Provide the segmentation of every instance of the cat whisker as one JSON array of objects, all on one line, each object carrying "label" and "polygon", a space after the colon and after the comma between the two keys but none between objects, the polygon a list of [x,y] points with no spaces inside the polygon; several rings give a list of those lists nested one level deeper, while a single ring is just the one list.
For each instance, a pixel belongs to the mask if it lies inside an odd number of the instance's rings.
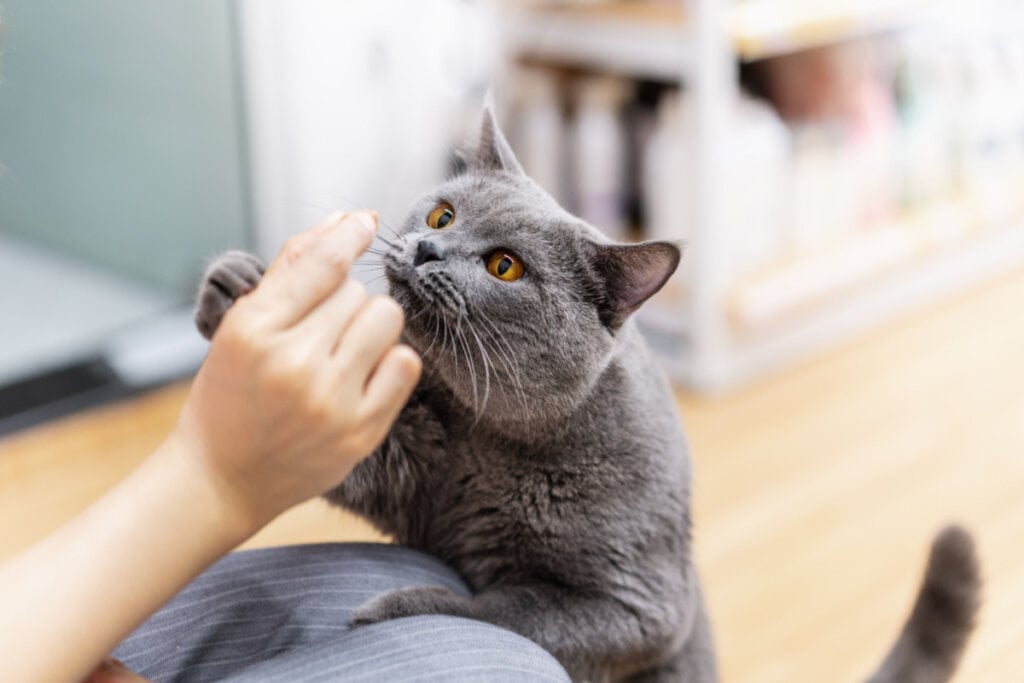
[{"label": "cat whisker", "polygon": [[416,320],[421,316],[431,311],[431,306],[425,305],[417,312],[411,316],[406,318],[406,325]]},{"label": "cat whisker", "polygon": [[[467,334],[465,336],[467,346],[471,346],[470,341],[476,343],[479,354],[479,359],[482,366],[483,382],[483,391],[480,403],[480,407],[472,424],[470,429],[474,429],[483,415],[486,409],[490,394],[490,383],[488,362],[486,354],[483,349],[475,332],[471,328],[468,333],[472,336],[472,341]],[[478,367],[478,377],[480,373]],[[475,351],[472,355],[476,355]]]},{"label": "cat whisker", "polygon": [[[336,210],[337,206],[329,206],[324,204],[301,199],[294,199],[283,197],[272,198],[271,201],[278,201],[283,204],[290,204],[315,209],[324,213],[328,213]],[[391,233],[395,239],[401,239],[400,234],[384,220],[378,215],[378,223]],[[351,208],[362,209],[362,206],[342,196],[328,193],[348,204]],[[396,244],[392,243],[380,233],[378,232],[377,237],[390,247],[397,248]]]},{"label": "cat whisker", "polygon": [[452,351],[451,351],[454,362],[454,372],[457,379],[460,372],[460,357],[458,343],[457,330],[450,325],[448,327],[451,334],[451,343]]},{"label": "cat whisker", "polygon": [[513,350],[506,340],[503,339],[492,321],[482,314],[477,313],[478,319],[483,326],[483,331],[501,353],[505,367],[510,371],[514,369],[518,370],[518,364],[513,362],[514,355]]},{"label": "cat whisker", "polygon": [[442,330],[443,334],[441,352],[443,354],[447,352],[448,341],[450,330],[447,319],[442,316],[438,316],[441,320],[442,324]]},{"label": "cat whisker", "polygon": [[521,404],[521,409],[525,417],[528,401],[522,382],[520,366],[514,360],[514,354],[506,341],[502,339],[493,322],[479,312],[475,312],[476,318],[482,324],[481,331],[493,344],[498,356],[501,360],[507,374],[513,382]]},{"label": "cat whisker", "polygon": [[[283,197],[278,197],[275,201],[279,201],[283,204],[290,204],[313,208],[326,213],[332,212],[338,209],[336,205],[328,205],[303,199],[295,199]],[[339,199],[350,206],[348,208],[359,210],[366,208],[361,205],[335,193],[327,193],[334,199]],[[395,237],[399,237],[398,233],[379,217],[378,213],[378,222],[393,233]]]},{"label": "cat whisker", "polygon": [[466,361],[467,369],[470,375],[473,397],[473,407],[474,413],[479,419],[478,404],[478,388],[474,362],[472,357],[462,329],[463,316],[461,313],[457,320],[455,331],[460,345],[466,357]]},{"label": "cat whisker", "polygon": [[461,335],[464,349],[469,361],[471,377],[473,384],[474,406],[475,418],[473,424],[474,427],[479,420],[483,410],[482,398],[480,391],[478,379],[479,375],[476,360],[465,331]]},{"label": "cat whisker", "polygon": [[486,409],[490,393],[490,381],[489,376],[490,372],[489,365],[489,357],[477,333],[473,328],[469,328],[480,352],[484,370],[484,395],[481,408],[471,428],[474,428]]},{"label": "cat whisker", "polygon": [[[355,210],[360,210],[365,208],[364,206],[353,201],[345,196],[335,192],[326,192],[327,195],[346,203]],[[391,232],[397,239],[401,236],[393,229],[378,210],[378,224]]]},{"label": "cat whisker", "polygon": [[430,343],[424,351],[423,350],[422,356],[426,357],[430,352],[433,348],[437,341],[438,337],[440,333],[440,318],[436,315],[434,316],[435,322],[435,326],[433,335]]},{"label": "cat whisker", "polygon": [[393,242],[379,233],[378,232],[376,238],[392,249],[398,249],[399,247],[398,243]]}]

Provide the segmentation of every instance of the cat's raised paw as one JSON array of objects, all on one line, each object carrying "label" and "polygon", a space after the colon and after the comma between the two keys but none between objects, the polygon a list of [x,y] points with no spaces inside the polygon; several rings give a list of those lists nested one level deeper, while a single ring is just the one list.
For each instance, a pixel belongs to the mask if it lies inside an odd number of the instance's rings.
[{"label": "cat's raised paw", "polygon": [[228,251],[216,259],[207,270],[202,280],[197,298],[197,306],[194,320],[200,334],[207,339],[211,339],[226,312],[236,300],[254,289],[265,272],[265,265],[257,256],[241,251]]},{"label": "cat's raised paw", "polygon": [[469,599],[455,594],[446,588],[436,587],[412,587],[393,591],[377,596],[355,610],[352,615],[352,626],[363,626],[399,618],[431,614],[462,615]]}]

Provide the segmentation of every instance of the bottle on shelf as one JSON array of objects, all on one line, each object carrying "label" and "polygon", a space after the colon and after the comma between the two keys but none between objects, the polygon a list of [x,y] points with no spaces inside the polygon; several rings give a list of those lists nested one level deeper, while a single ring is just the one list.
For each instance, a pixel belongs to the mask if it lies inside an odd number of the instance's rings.
[{"label": "bottle on shelf", "polygon": [[[744,97],[734,109],[730,138],[722,152],[723,176],[730,178],[727,192],[717,199],[719,208],[718,233],[706,237],[718,243],[714,248],[720,273],[729,282],[777,258],[791,246],[790,226],[792,222],[792,140],[789,130],[770,106],[756,99]],[[693,147],[687,127],[688,96],[686,92],[671,91],[664,94],[659,105],[657,122],[643,153],[643,200],[646,219],[644,237],[650,239],[685,240],[689,237],[694,186],[693,167],[689,157]],[[685,308],[689,271],[685,260],[678,274],[651,303],[652,311],[678,315]]]},{"label": "bottle on shelf", "polygon": [[534,68],[523,68],[516,72],[512,128],[517,157],[530,177],[562,204],[568,203],[566,156],[566,125],[563,116],[557,75],[549,70]]},{"label": "bottle on shelf", "polygon": [[652,130],[644,142],[641,167],[641,186],[643,209],[645,220],[643,231],[645,239],[686,240],[689,236],[689,225],[691,213],[688,209],[689,192],[693,185],[690,175],[690,167],[686,162],[686,154],[691,145],[686,136],[687,129],[684,124],[685,95],[678,91],[670,91],[663,94],[658,105],[656,120]]},{"label": "bottle on shelf", "polygon": [[584,77],[575,84],[576,107],[571,127],[573,170],[573,195],[576,212],[583,218],[603,231],[612,239],[623,240],[629,236],[626,215],[626,171],[629,136],[622,110],[630,95],[629,83],[618,77]]},{"label": "bottle on shelf", "polygon": [[791,176],[793,142],[791,132],[770,105],[753,97],[742,96],[734,109],[733,132],[724,154],[725,176],[730,179],[728,193],[720,198],[724,223],[729,233],[722,238],[729,247],[729,273],[733,279],[777,258],[791,247],[788,230],[792,223]]},{"label": "bottle on shelf", "polygon": [[1015,184],[1015,161],[1019,142],[1016,138],[1017,127],[1016,94],[991,45],[978,43],[970,47],[967,75],[965,105],[962,112],[961,148],[963,179],[971,200],[983,223],[987,225],[999,224],[1013,217],[1017,209],[1019,186]]},{"label": "bottle on shelf", "polygon": [[956,82],[956,69],[947,43],[926,32],[913,32],[902,41],[895,85],[900,128],[898,150],[898,182],[903,206],[913,211],[950,199],[956,190],[954,144],[955,113],[959,109]]}]

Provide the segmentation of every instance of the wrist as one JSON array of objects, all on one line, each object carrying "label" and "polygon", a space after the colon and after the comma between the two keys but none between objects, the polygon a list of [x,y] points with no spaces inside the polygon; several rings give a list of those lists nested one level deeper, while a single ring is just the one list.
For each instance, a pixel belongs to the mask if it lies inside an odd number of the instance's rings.
[{"label": "wrist", "polygon": [[201,444],[179,425],[158,448],[155,457],[166,462],[169,476],[173,485],[178,486],[205,519],[206,529],[218,535],[222,544],[228,548],[236,546],[254,534],[271,520],[250,505],[245,496],[224,475],[213,468]]}]

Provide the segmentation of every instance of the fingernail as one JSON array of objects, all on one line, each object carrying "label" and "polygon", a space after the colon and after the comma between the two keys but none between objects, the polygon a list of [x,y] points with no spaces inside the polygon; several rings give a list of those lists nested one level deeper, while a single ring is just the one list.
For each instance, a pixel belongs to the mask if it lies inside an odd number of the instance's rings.
[{"label": "fingernail", "polygon": [[377,224],[377,215],[375,211],[368,211],[364,210],[353,213],[353,218],[358,225],[365,230],[372,236],[376,232]]}]

